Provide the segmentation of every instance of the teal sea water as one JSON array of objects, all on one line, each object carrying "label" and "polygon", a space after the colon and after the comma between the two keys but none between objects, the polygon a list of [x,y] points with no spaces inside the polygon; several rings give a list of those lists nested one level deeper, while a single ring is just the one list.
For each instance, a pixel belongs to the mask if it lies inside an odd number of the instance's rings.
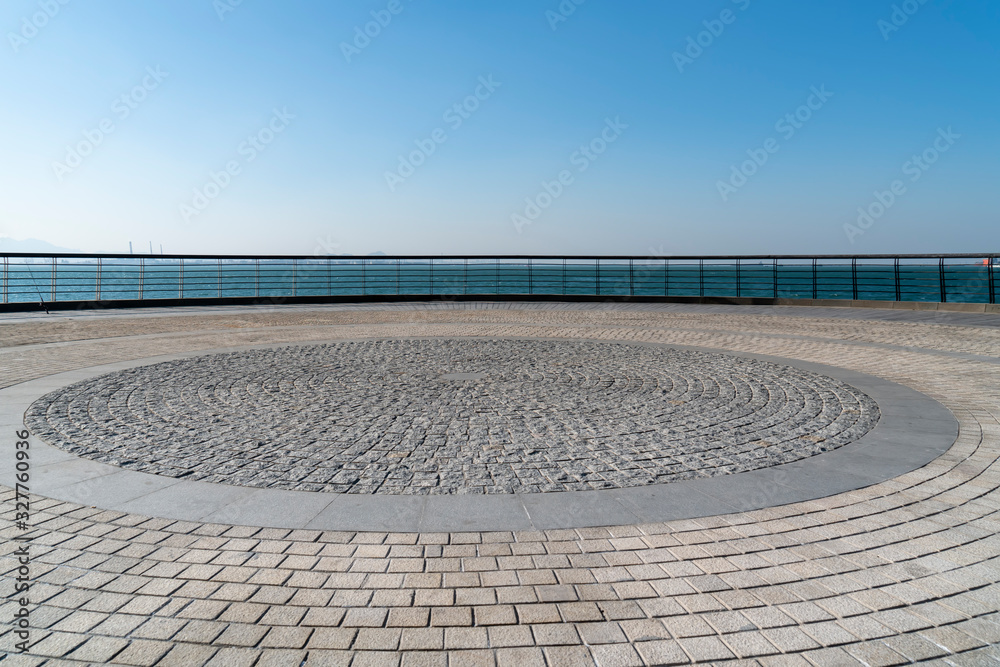
[{"label": "teal sea water", "polygon": [[9,258],[3,273],[3,302],[37,302],[183,298],[396,295],[493,295],[506,294],[764,297],[969,302],[990,302],[990,267],[968,260],[940,265],[879,261],[832,263],[749,261],[707,262],[654,260],[586,260],[467,260],[446,258],[424,261],[319,259],[239,261],[200,261],[168,259],[112,259],[55,263]]}]

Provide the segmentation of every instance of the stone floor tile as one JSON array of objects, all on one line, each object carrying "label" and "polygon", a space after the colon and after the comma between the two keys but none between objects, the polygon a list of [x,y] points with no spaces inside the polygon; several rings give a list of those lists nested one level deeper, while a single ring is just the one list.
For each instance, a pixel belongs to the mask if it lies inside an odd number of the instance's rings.
[{"label": "stone floor tile", "polygon": [[819,648],[820,644],[813,639],[807,634],[797,627],[782,627],[762,630],[760,634],[781,651],[787,653],[804,651]]},{"label": "stone floor tile", "polygon": [[38,655],[53,658],[57,658],[65,656],[83,644],[88,640],[87,636],[79,634],[58,632],[54,632],[43,638],[34,640],[30,647],[32,653]]},{"label": "stone floor tile", "polygon": [[597,602],[598,607],[608,620],[625,620],[646,618],[646,614],[636,600],[626,600],[624,601],[601,601]]},{"label": "stone floor tile", "polygon": [[623,643],[628,641],[628,640],[620,625],[614,622],[591,622],[578,624],[576,628],[584,643],[589,645],[613,643]]},{"label": "stone floor tile", "polygon": [[302,651],[283,649],[266,649],[261,651],[261,655],[255,667],[283,667],[289,665],[299,665],[305,660],[308,654]]},{"label": "stone floor tile", "polygon": [[226,624],[212,621],[190,620],[171,638],[171,641],[200,644],[206,644],[210,643],[222,633],[228,625]]},{"label": "stone floor tile", "polygon": [[[424,652],[409,652],[401,654],[400,667],[447,667],[449,660],[448,654],[442,652],[438,653]],[[453,657],[455,664],[472,665],[477,664],[475,656],[469,654],[475,652],[467,652]],[[490,665],[493,666],[492,653],[485,651],[490,659]]]},{"label": "stone floor tile", "polygon": [[534,639],[530,627],[523,625],[506,625],[504,626],[492,626],[487,629],[490,646],[498,648],[507,647],[528,647],[534,645]]},{"label": "stone floor tile", "polygon": [[923,637],[937,645],[945,648],[954,653],[959,653],[985,646],[986,642],[965,633],[951,626],[931,628],[919,632],[919,636]]},{"label": "stone floor tile", "polygon": [[229,624],[221,634],[214,640],[214,644],[222,646],[247,647],[256,647],[269,629],[258,625],[242,624]]},{"label": "stone floor tile", "polygon": [[268,649],[272,648],[279,649],[302,649],[306,644],[313,630],[312,628],[284,627],[272,627],[267,634],[261,641],[259,645],[261,648]]},{"label": "stone floor tile", "polygon": [[[289,625],[301,624],[302,626],[317,627],[337,627],[343,619],[346,612],[342,609],[327,607],[315,608],[295,610],[286,620],[297,619],[296,623],[286,623]],[[260,621],[266,624],[267,615]]]},{"label": "stone floor tile", "polygon": [[167,653],[174,645],[168,642],[136,639],[129,642],[127,647],[115,656],[115,663],[137,667],[149,667],[157,663],[161,657]]},{"label": "stone floor tile", "polygon": [[372,608],[352,608],[347,610],[342,622],[345,627],[382,627],[388,615],[388,609]]},{"label": "stone floor tile", "polygon": [[544,649],[544,654],[548,667],[575,667],[592,664],[594,660],[588,647],[576,645],[571,646],[549,646]]},{"label": "stone floor tile", "polygon": [[444,641],[445,649],[450,650],[477,649],[486,649],[489,645],[486,628],[472,627],[447,627],[445,630]]},{"label": "stone floor tile", "polygon": [[910,663],[909,659],[897,652],[892,650],[884,643],[880,641],[871,641],[847,645],[843,648],[849,653],[871,667],[887,667]]},{"label": "stone floor tile", "polygon": [[689,664],[691,660],[676,641],[670,640],[658,640],[646,642],[638,642],[633,646],[643,659],[645,665],[663,666]]},{"label": "stone floor tile", "polygon": [[218,650],[206,664],[206,667],[253,667],[261,657],[262,653],[259,649],[226,647]]},{"label": "stone floor tile", "polygon": [[812,664],[818,667],[863,667],[864,664],[841,647],[834,648],[824,648],[805,652],[801,655]]},{"label": "stone floor tile", "polygon": [[60,632],[83,633],[90,631],[95,627],[109,618],[108,614],[93,612],[77,611],[70,614],[50,627],[53,631]]},{"label": "stone floor tile", "polygon": [[559,607],[553,604],[529,604],[527,605],[516,605],[516,609],[518,621],[523,624],[550,623],[559,623],[562,619],[559,612]]},{"label": "stone floor tile", "polygon": [[445,608],[431,608],[430,624],[434,627],[465,626],[472,626],[472,608],[468,607],[449,607]]},{"label": "stone floor tile", "polygon": [[765,633],[757,631],[743,631],[724,635],[722,639],[729,649],[739,658],[746,659],[777,654],[783,651],[767,638]]},{"label": "stone floor tile", "polygon": [[443,650],[444,646],[444,628],[402,628],[399,646],[399,651],[417,650],[428,651],[439,650]]},{"label": "stone floor tile", "polygon": [[688,615],[683,616],[673,616],[660,619],[673,637],[678,638],[716,635],[715,631],[707,622],[696,616]]},{"label": "stone floor tile", "polygon": [[535,640],[536,645],[541,646],[570,645],[581,644],[581,639],[577,630],[572,624],[540,624],[531,627]]},{"label": "stone floor tile", "polygon": [[589,647],[595,662],[600,667],[640,667],[644,665],[644,661],[634,647],[628,644],[604,644]]},{"label": "stone floor tile", "polygon": [[182,619],[153,617],[148,620],[131,633],[131,637],[158,640],[168,640],[175,636],[188,622]]},{"label": "stone floor tile", "polygon": [[205,664],[218,650],[216,647],[200,646],[189,644],[175,644],[173,648],[157,663],[157,667],[188,667],[192,665],[196,665]]},{"label": "stone floor tile", "polygon": [[688,638],[682,638],[677,640],[686,653],[695,661],[724,660],[736,657],[722,641],[716,637],[690,637]]},{"label": "stone floor tile", "polygon": [[401,634],[401,630],[397,628],[362,628],[358,630],[353,646],[356,651],[393,651],[398,648]]},{"label": "stone floor tile", "polygon": [[341,650],[310,650],[308,654],[308,663],[309,667],[348,667],[355,654],[351,651]]},{"label": "stone floor tile", "polygon": [[345,650],[351,647],[359,629],[350,628],[322,627],[315,629],[309,639],[307,646],[310,650]]},{"label": "stone floor tile", "polygon": [[920,662],[948,655],[952,653],[924,637],[916,634],[906,634],[886,638],[882,640],[888,647],[915,662]]},{"label": "stone floor tile", "polygon": [[545,659],[542,650],[537,648],[500,648],[495,651],[497,667],[545,667]]}]

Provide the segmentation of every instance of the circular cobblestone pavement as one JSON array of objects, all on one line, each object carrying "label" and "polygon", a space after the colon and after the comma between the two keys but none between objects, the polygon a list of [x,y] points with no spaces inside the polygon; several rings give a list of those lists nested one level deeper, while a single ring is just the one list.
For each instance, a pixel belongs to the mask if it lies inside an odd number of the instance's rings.
[{"label": "circular cobblestone pavement", "polygon": [[34,402],[24,422],[41,438],[73,454],[128,469],[166,476],[243,486],[364,494],[522,493],[622,488],[743,472],[800,460],[853,442],[872,429],[879,417],[878,405],[864,393],[836,379],[797,368],[752,359],[664,347],[609,342],[456,338],[371,340],[240,351],[160,363],[107,374],[63,388]]}]

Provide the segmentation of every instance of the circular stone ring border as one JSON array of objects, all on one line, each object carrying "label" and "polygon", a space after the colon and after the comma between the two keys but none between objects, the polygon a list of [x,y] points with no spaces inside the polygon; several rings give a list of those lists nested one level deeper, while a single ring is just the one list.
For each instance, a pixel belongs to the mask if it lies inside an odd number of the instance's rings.
[{"label": "circular stone ring border", "polygon": [[[822,454],[789,463],[736,474],[664,484],[606,490],[474,495],[372,495],[321,493],[249,487],[177,479],[127,470],[78,457],[31,437],[31,493],[98,508],[176,520],[295,529],[406,532],[438,532],[538,530],[649,523],[747,511],[810,500],[869,486],[920,468],[950,449],[958,435],[958,422],[947,408],[924,394],[888,380],[832,366],[779,357],[743,353],[715,348],[629,341],[628,345],[643,345],[728,355],[787,365],[834,378],[860,389],[877,402],[881,415],[877,426],[859,440]],[[7,432],[23,429],[23,415],[33,401],[62,387],[106,373],[173,360],[251,349],[275,349],[306,343],[280,343],[199,350],[92,367],[48,376],[0,390],[0,423]],[[606,343],[617,341],[579,338],[545,338]],[[0,482],[14,487],[13,472]],[[506,338],[499,336],[468,336],[472,338]]]}]

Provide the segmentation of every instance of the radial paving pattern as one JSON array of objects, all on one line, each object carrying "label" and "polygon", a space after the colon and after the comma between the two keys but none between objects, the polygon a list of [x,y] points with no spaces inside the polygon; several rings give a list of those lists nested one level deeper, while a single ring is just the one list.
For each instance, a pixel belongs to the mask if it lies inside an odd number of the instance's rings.
[{"label": "radial paving pattern", "polygon": [[632,344],[578,341],[452,339],[363,341],[235,352],[140,367],[81,382],[42,398],[33,405],[25,421],[37,436],[77,455],[129,469],[168,476],[246,486],[352,493],[415,494],[544,492],[628,487],[741,472],[798,460],[856,440],[875,426],[879,409],[867,395],[839,381],[799,369],[739,357]]},{"label": "radial paving pattern", "polygon": [[[84,491],[72,503],[31,494],[29,529],[18,527],[14,489],[0,488],[0,587],[11,592],[23,566],[30,570],[30,649],[19,654],[12,599],[0,604],[0,654],[3,666],[127,664],[138,667],[340,665],[533,667],[702,664],[763,667],[870,667],[918,663],[938,667],[1000,665],[1000,327],[935,324],[926,314],[889,313],[902,321],[831,318],[843,309],[803,311],[809,316],[777,316],[753,309],[622,305],[437,304],[430,306],[291,308],[240,314],[218,309],[162,316],[108,314],[94,320],[55,316],[27,324],[0,324],[0,385],[15,391],[23,380],[158,354],[195,353],[232,346],[313,344],[334,339],[425,337],[596,338],[725,349],[832,365],[905,384],[944,403],[961,425],[954,447],[924,467],[869,487],[773,508],[686,520],[546,531],[421,533],[300,530],[165,519],[95,508]],[[32,480],[60,466],[32,459]],[[30,537],[30,563],[25,567],[16,551]],[[13,456],[0,466],[13,471]]]}]

